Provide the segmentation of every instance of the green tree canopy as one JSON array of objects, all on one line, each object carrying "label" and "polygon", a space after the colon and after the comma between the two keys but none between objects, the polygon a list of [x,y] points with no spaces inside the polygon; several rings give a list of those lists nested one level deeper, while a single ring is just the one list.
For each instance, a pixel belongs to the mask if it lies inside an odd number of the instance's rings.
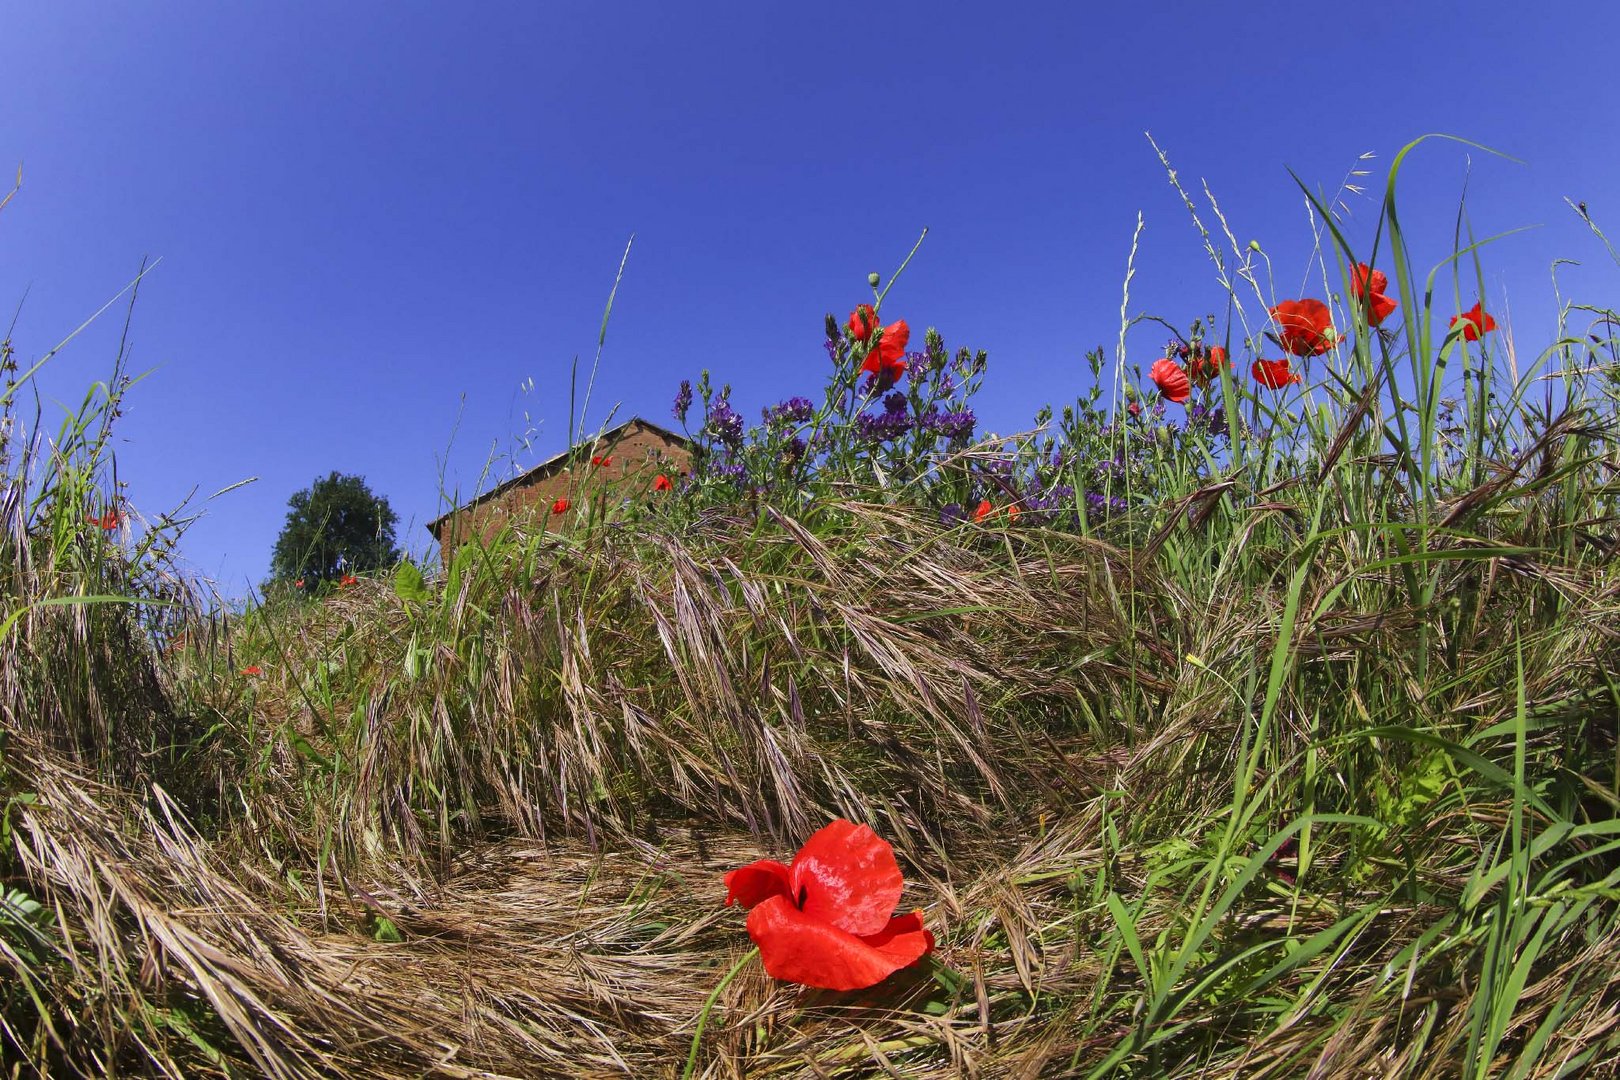
[{"label": "green tree canopy", "polygon": [[302,578],[310,589],[323,582],[337,582],[341,576],[386,568],[398,562],[401,556],[394,543],[397,517],[386,499],[373,493],[362,477],[334,472],[289,498],[289,512],[272,554],[272,580],[290,581]]}]

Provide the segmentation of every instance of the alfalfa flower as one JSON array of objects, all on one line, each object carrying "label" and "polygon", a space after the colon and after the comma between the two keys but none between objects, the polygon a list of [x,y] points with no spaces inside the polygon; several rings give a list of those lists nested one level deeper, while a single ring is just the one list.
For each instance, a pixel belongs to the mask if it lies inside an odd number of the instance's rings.
[{"label": "alfalfa flower", "polygon": [[789,865],[763,859],[727,873],[727,905],[738,903],[749,909],[747,932],[759,950],[766,973],[774,978],[828,990],[847,991],[872,987],[896,971],[918,962],[935,948],[933,935],[924,927],[920,910],[895,916],[905,883],[891,846],[868,827],[838,818],[809,837]]}]

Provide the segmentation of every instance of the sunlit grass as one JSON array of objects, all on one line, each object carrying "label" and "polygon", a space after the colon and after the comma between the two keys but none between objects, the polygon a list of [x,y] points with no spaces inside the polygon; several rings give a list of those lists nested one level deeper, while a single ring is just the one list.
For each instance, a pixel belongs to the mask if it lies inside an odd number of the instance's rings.
[{"label": "sunlit grass", "polygon": [[[138,523],[115,487],[105,437],[125,383],[120,372],[49,442],[10,412],[1,542],[5,743],[0,1046],[61,1075],[674,1075],[690,1058],[702,1075],[1565,1076],[1601,1074],[1615,1057],[1620,886],[1615,465],[1616,365],[1610,312],[1571,304],[1554,343],[1509,365],[1502,332],[1469,342],[1449,322],[1477,296],[1489,250],[1466,236],[1439,257],[1408,252],[1394,197],[1405,150],[1391,170],[1379,221],[1356,251],[1329,198],[1308,191],[1338,344],[1303,363],[1300,387],[1258,387],[1248,364],[1280,355],[1263,311],[1277,301],[1263,253],[1237,245],[1219,209],[1182,192],[1232,300],[1222,327],[1123,316],[1120,352],[1027,436],[989,442],[916,418],[967,409],[987,361],[930,333],[907,363],[904,437],[869,438],[885,392],[861,382],[868,344],[831,325],[829,390],[799,418],[732,434],[718,389],[698,380],[695,473],[674,492],[635,485],[586,497],[569,532],[512,525],[425,576],[412,566],[312,601],[281,593],[229,616],[171,571],[175,518]],[[780,856],[833,815],[867,822],[893,843],[940,945],[932,963],[848,996],[771,983],[749,964],[741,917],[720,907],[722,872],[761,855]],[[1235,363],[1166,412],[1127,348],[1168,327],[1190,345],[1221,345]],[[1399,314],[1373,328],[1348,282],[1362,261],[1387,269]],[[879,324],[893,326],[892,281],[872,291]],[[90,520],[112,505],[127,519],[111,531]]]}]

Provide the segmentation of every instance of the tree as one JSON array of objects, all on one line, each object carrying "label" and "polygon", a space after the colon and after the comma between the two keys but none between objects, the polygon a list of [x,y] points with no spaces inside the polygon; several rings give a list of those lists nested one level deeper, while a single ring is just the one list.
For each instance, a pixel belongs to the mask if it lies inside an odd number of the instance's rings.
[{"label": "tree", "polygon": [[397,517],[385,498],[372,493],[363,477],[333,472],[288,499],[289,512],[272,554],[272,581],[286,582],[302,579],[306,589],[313,590],[321,583],[336,583],[344,575],[377,570],[395,565],[401,557],[394,544]]}]

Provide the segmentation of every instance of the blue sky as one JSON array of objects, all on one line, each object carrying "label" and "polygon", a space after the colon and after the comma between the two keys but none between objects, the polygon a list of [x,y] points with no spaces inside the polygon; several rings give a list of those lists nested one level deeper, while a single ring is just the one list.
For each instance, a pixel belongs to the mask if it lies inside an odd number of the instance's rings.
[{"label": "blue sky", "polygon": [[[979,417],[995,431],[1021,430],[1043,402],[1067,402],[1086,387],[1085,351],[1117,339],[1122,275],[1137,212],[1146,220],[1131,305],[1183,324],[1224,304],[1199,240],[1143,133],[1150,130],[1189,184],[1208,179],[1241,242],[1257,238],[1274,260],[1277,299],[1304,294],[1310,227],[1289,171],[1331,190],[1367,151],[1374,192],[1399,146],[1429,130],[1461,134],[1522,158],[1520,165],[1443,143],[1421,149],[1403,174],[1404,208],[1420,265],[1445,258],[1463,184],[1479,235],[1532,225],[1486,252],[1487,307],[1512,318],[1521,356],[1547,345],[1557,309],[1548,268],[1560,256],[1583,263],[1559,272],[1565,296],[1612,304],[1620,277],[1562,197],[1586,200],[1596,220],[1620,230],[1612,72],[1587,46],[1620,33],[1620,4],[968,4],[108,3],[1,3],[0,171],[23,164],[24,190],[0,216],[0,306],[22,305],[13,337],[23,360],[35,359],[127,283],[146,254],[163,260],[143,285],[134,323],[134,367],[156,370],[132,392],[116,449],[135,504],[148,515],[247,478],[258,480],[210,503],[184,544],[190,564],[234,596],[262,578],[291,494],[332,469],[363,474],[400,514],[404,541],[421,550],[444,487],[471,494],[492,451],[531,465],[565,444],[571,362],[590,366],[603,306],[628,236],[637,236],[615,308],[591,408],[665,421],[677,381],[708,366],[747,410],[822,385],[821,319],[862,300],[867,271],[893,269],[925,225],[932,232],[884,311],[991,355]],[[108,317],[71,345],[39,378],[50,423],[110,367],[121,320]],[[1347,200],[1351,241],[1369,243],[1377,208],[1371,196]],[[1146,326],[1130,337],[1130,360],[1149,364],[1166,334]]]}]

